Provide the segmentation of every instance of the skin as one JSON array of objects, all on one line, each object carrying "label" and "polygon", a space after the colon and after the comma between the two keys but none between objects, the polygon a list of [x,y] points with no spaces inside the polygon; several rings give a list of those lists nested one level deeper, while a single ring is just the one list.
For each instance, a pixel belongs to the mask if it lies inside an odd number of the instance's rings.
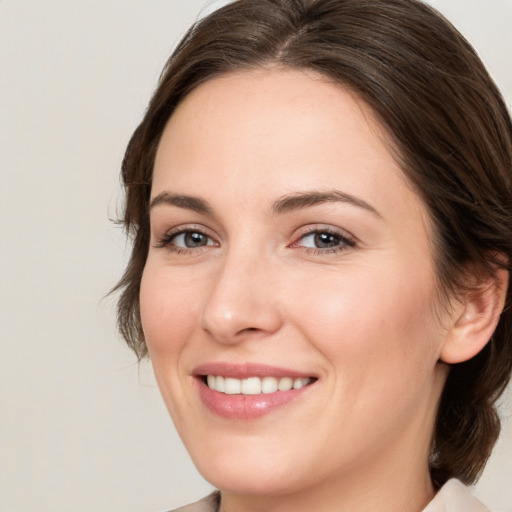
[{"label": "skin", "polygon": [[[186,97],[167,124],[157,152],[151,198],[166,192],[207,200],[210,212],[198,212],[185,205],[157,204],[151,210],[151,245],[142,280],[140,297],[143,328],[157,380],[168,409],[195,464],[206,479],[221,490],[224,511],[421,511],[434,495],[427,467],[435,412],[448,369],[439,360],[453,334],[461,309],[439,307],[427,212],[391,155],[384,133],[365,104],[353,94],[310,73],[278,69],[265,69],[226,75],[206,82]],[[234,420],[216,416],[200,401],[193,369],[206,362],[253,363],[283,367],[317,377],[317,381],[294,401],[255,420]],[[342,201],[330,201],[276,213],[271,205],[290,194],[334,190],[363,201],[368,207]],[[317,248],[311,230],[335,232],[334,247]],[[204,247],[186,247],[181,232],[203,232]]]}]

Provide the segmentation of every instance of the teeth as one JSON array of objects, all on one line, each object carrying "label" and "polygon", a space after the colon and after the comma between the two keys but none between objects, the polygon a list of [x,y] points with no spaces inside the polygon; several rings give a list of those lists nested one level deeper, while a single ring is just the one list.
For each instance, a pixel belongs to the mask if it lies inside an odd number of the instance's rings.
[{"label": "teeth", "polygon": [[228,377],[216,376],[208,375],[206,379],[207,384],[210,389],[227,394],[257,395],[262,393],[267,394],[279,391],[288,391],[292,389],[299,389],[311,383],[313,378],[299,378],[293,379],[289,377],[280,377],[282,378],[268,377],[261,378],[257,377],[251,377],[244,379],[239,379]]},{"label": "teeth", "polygon": [[307,378],[297,378],[299,379],[295,379],[293,383],[293,389],[299,389],[307,385],[311,382],[311,379]]},{"label": "teeth", "polygon": [[260,394],[262,389],[262,383],[260,378],[254,377],[249,378],[241,380],[241,393],[247,395],[253,395]]},{"label": "teeth", "polygon": [[263,393],[273,393],[277,391],[278,389],[278,382],[276,378],[272,377],[264,377],[262,380],[262,384],[261,388]]},{"label": "teeth", "polygon": [[288,377],[284,377],[279,380],[278,386],[278,390],[281,391],[288,391],[292,389],[293,387],[293,381],[292,379]]},{"label": "teeth", "polygon": [[215,389],[216,389],[221,392],[225,392],[225,381],[223,377],[222,376],[218,376],[216,377],[215,378]]},{"label": "teeth", "polygon": [[223,391],[227,394],[240,394],[241,392],[241,382],[239,379],[231,378],[225,378],[224,381],[225,390]]}]

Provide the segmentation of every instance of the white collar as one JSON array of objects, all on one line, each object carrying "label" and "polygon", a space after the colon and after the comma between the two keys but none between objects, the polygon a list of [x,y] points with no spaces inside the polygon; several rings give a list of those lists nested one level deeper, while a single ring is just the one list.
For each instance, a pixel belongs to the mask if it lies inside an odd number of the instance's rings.
[{"label": "white collar", "polygon": [[451,479],[440,489],[434,498],[422,512],[490,512],[489,509],[470,493],[469,489],[457,479]]}]

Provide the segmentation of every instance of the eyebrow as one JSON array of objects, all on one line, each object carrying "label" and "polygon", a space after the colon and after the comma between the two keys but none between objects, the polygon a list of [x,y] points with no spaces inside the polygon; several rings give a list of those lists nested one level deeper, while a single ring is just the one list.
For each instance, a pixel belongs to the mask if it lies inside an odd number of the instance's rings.
[{"label": "eyebrow", "polygon": [[[338,190],[332,190],[328,191],[312,191],[293,193],[282,197],[273,203],[271,208],[271,212],[276,215],[283,214],[329,202],[340,202],[349,204],[366,210],[378,217],[382,218],[379,212],[371,205],[365,201],[359,198]],[[201,214],[213,214],[214,211],[207,201],[201,198],[193,196],[172,193],[164,191],[153,198],[150,203],[150,209],[163,204],[191,210]]]},{"label": "eyebrow", "polygon": [[203,214],[212,214],[213,210],[207,201],[197,197],[166,192],[162,192],[152,199],[149,206],[150,210],[157,206],[164,204],[191,210]]},{"label": "eyebrow", "polygon": [[281,214],[291,212],[300,209],[310,207],[329,202],[340,202],[349,204],[366,210],[378,217],[382,218],[381,214],[371,205],[365,201],[359,198],[338,190],[330,190],[328,191],[312,191],[296,193],[284,196],[275,202],[272,207],[272,211],[276,214]]}]

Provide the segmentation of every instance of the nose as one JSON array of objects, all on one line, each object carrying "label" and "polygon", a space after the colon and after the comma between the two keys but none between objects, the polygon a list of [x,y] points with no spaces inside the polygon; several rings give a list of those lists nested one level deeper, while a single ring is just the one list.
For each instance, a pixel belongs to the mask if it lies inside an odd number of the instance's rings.
[{"label": "nose", "polygon": [[227,256],[213,278],[209,296],[205,300],[201,317],[201,327],[213,337],[218,343],[229,344],[237,343],[248,337],[260,337],[273,334],[281,328],[282,320],[274,279],[275,275],[269,263],[260,258],[232,254]]}]

